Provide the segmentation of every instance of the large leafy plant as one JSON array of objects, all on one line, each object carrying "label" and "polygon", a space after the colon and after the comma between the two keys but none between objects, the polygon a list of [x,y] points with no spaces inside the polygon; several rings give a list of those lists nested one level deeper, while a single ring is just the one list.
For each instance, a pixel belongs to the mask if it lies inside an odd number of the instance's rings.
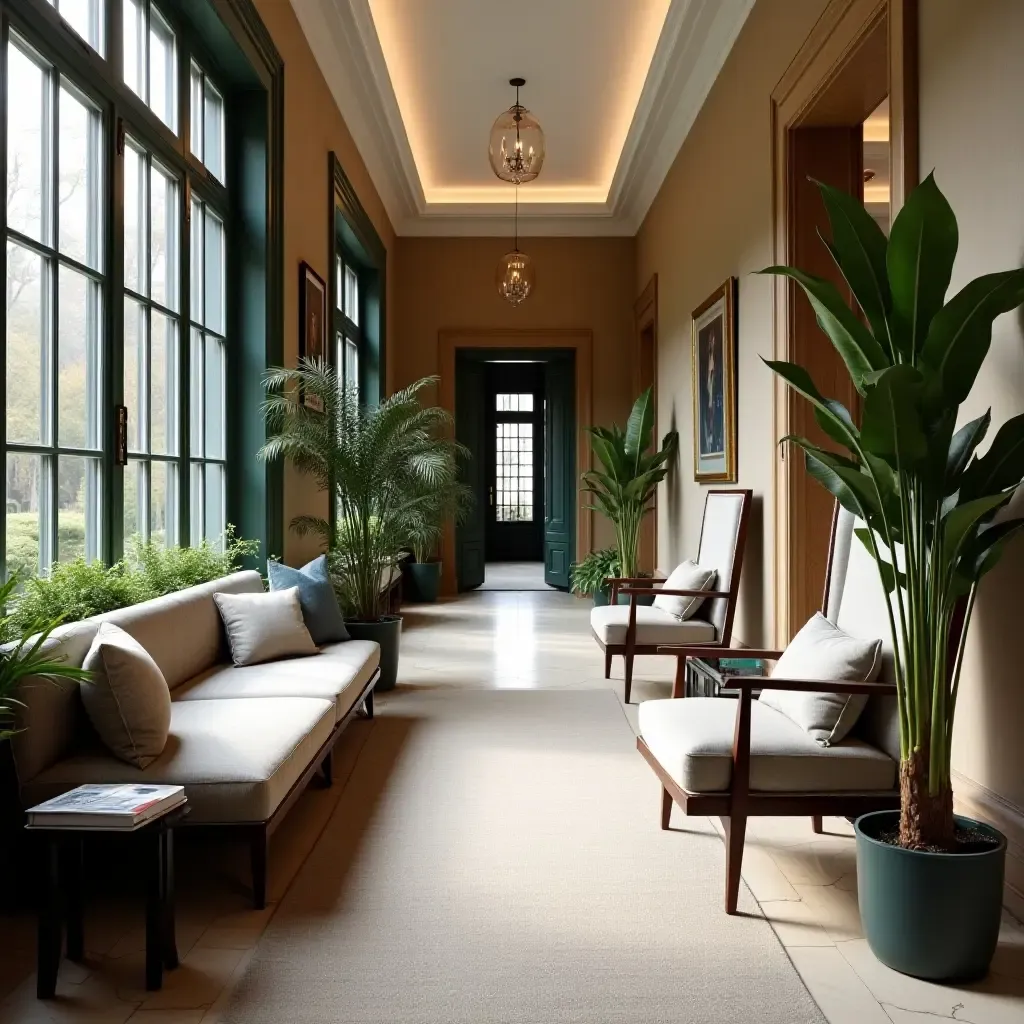
[{"label": "large leafy plant", "polygon": [[609,578],[622,576],[621,562],[616,548],[606,548],[589,554],[581,561],[572,565],[570,572],[570,589],[574,594],[590,596],[605,588],[606,582]]},{"label": "large leafy plant", "polygon": [[789,267],[772,267],[763,272],[788,276],[805,291],[821,327],[841,357],[861,400],[860,416],[822,394],[802,366],[774,361],[767,364],[814,407],[815,420],[842,452],[828,451],[801,437],[784,438],[802,448],[808,472],[866,524],[857,534],[873,555],[889,600],[890,623],[897,648],[896,669],[900,731],[901,845],[910,848],[951,848],[954,836],[950,768],[953,725],[966,636],[980,580],[994,565],[1024,520],[1001,515],[1024,476],[1024,414],[1013,417],[1001,426],[984,455],[977,452],[991,425],[991,410],[957,428],[959,407],[969,396],[991,344],[993,320],[1024,302],[1024,270],[1016,269],[977,277],[946,302],[958,243],[958,222],[931,175],[911,195],[893,223],[888,240],[858,200],[826,185],[820,185],[833,234],[828,246],[864,317],[848,305],[832,283]]},{"label": "large leafy plant", "polygon": [[658,485],[665,477],[678,448],[678,438],[675,430],[666,434],[660,450],[650,451],[654,428],[654,411],[653,388],[648,388],[635,402],[624,430],[618,426],[588,428],[593,449],[603,468],[585,471],[582,478],[586,490],[595,496],[596,505],[590,507],[606,516],[614,524],[622,577],[637,577],[637,552],[642,521],[649,510]]},{"label": "large leafy plant", "polygon": [[[299,534],[314,533],[330,548],[329,558],[338,592],[347,615],[360,621],[379,621],[387,610],[381,583],[408,547],[436,542],[444,516],[455,513],[463,496],[458,486],[458,462],[466,450],[452,438],[453,421],[447,410],[421,404],[420,393],[437,384],[437,377],[424,378],[371,407],[361,405],[356,390],[344,387],[335,369],[321,360],[301,360],[296,369],[271,369],[265,377],[266,397],[263,409],[270,437],[259,454],[266,459],[288,459],[334,497],[335,521],[310,515],[296,516],[291,525]],[[310,396],[314,401],[300,402],[299,395]]]}]

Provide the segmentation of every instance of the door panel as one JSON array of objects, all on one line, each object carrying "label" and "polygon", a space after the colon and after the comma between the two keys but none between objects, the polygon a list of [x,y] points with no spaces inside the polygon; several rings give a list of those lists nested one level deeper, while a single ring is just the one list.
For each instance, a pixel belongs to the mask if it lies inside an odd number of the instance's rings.
[{"label": "door panel", "polygon": [[545,583],[566,590],[569,585],[569,571],[575,547],[576,478],[575,395],[575,369],[573,356],[558,356],[548,362],[545,384],[545,460],[546,498],[544,544]]},{"label": "door panel", "polygon": [[487,463],[484,445],[486,434],[485,383],[484,363],[467,359],[458,359],[456,367],[456,438],[471,451],[462,471],[463,480],[471,489],[475,498],[472,510],[465,522],[457,526],[456,537],[458,590],[462,591],[482,586],[485,576],[486,522],[488,512]]}]

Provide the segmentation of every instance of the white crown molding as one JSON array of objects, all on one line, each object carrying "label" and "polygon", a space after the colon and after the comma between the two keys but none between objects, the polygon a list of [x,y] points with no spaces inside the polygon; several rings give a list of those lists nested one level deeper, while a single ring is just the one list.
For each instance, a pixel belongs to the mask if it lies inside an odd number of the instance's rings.
[{"label": "white crown molding", "polygon": [[[697,116],[756,0],[672,0],[659,41],[605,203],[530,203],[520,194],[520,234],[524,236],[622,236],[636,233]],[[414,236],[502,236],[510,233],[510,203],[427,203],[367,0],[290,0],[301,27],[382,200],[396,234]]]}]

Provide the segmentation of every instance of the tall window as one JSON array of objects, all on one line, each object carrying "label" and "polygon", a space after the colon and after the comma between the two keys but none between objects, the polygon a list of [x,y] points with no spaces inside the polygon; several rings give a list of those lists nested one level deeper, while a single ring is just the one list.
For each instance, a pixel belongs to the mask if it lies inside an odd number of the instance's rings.
[{"label": "tall window", "polygon": [[336,258],[335,271],[336,278],[335,285],[336,307],[335,316],[335,363],[343,382],[344,387],[358,393],[360,384],[360,368],[363,339],[360,310],[361,292],[358,270],[339,253]]},{"label": "tall window", "polygon": [[[0,0],[6,43],[6,200],[4,216],[6,282],[4,571],[43,571],[55,561],[117,557],[132,534],[163,544],[223,542],[227,503],[227,368],[229,356],[227,260],[232,212],[227,189],[228,109],[223,85],[177,21],[179,5],[140,0],[25,0],[9,6]],[[100,75],[94,53],[88,61],[49,50],[51,35],[19,26],[16,13],[31,6],[52,7],[105,61]],[[114,421],[118,402],[127,407],[127,464],[116,463]],[[104,30],[109,17],[121,23],[122,53],[107,54]],[[179,65],[191,70],[180,83]]]}]

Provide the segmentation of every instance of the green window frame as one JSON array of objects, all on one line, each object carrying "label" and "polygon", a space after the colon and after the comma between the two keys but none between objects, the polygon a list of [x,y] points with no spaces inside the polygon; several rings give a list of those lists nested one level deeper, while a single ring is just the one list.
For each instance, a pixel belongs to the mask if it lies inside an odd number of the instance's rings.
[{"label": "green window frame", "polygon": [[[278,468],[252,465],[264,437],[259,411],[262,370],[282,357],[282,265],[283,64],[249,0],[94,0],[0,0],[0,158],[8,173],[8,200],[1,211],[8,299],[4,307],[3,444],[5,500],[0,552],[4,569],[43,571],[54,561],[74,557],[117,559],[131,533],[166,543],[221,542],[228,521],[273,552],[281,541],[281,475]],[[12,170],[29,176],[28,201],[9,199]],[[117,408],[128,405],[127,460],[121,465]],[[39,71],[35,104],[22,101],[27,67]],[[12,280],[26,298],[11,306]]]}]

